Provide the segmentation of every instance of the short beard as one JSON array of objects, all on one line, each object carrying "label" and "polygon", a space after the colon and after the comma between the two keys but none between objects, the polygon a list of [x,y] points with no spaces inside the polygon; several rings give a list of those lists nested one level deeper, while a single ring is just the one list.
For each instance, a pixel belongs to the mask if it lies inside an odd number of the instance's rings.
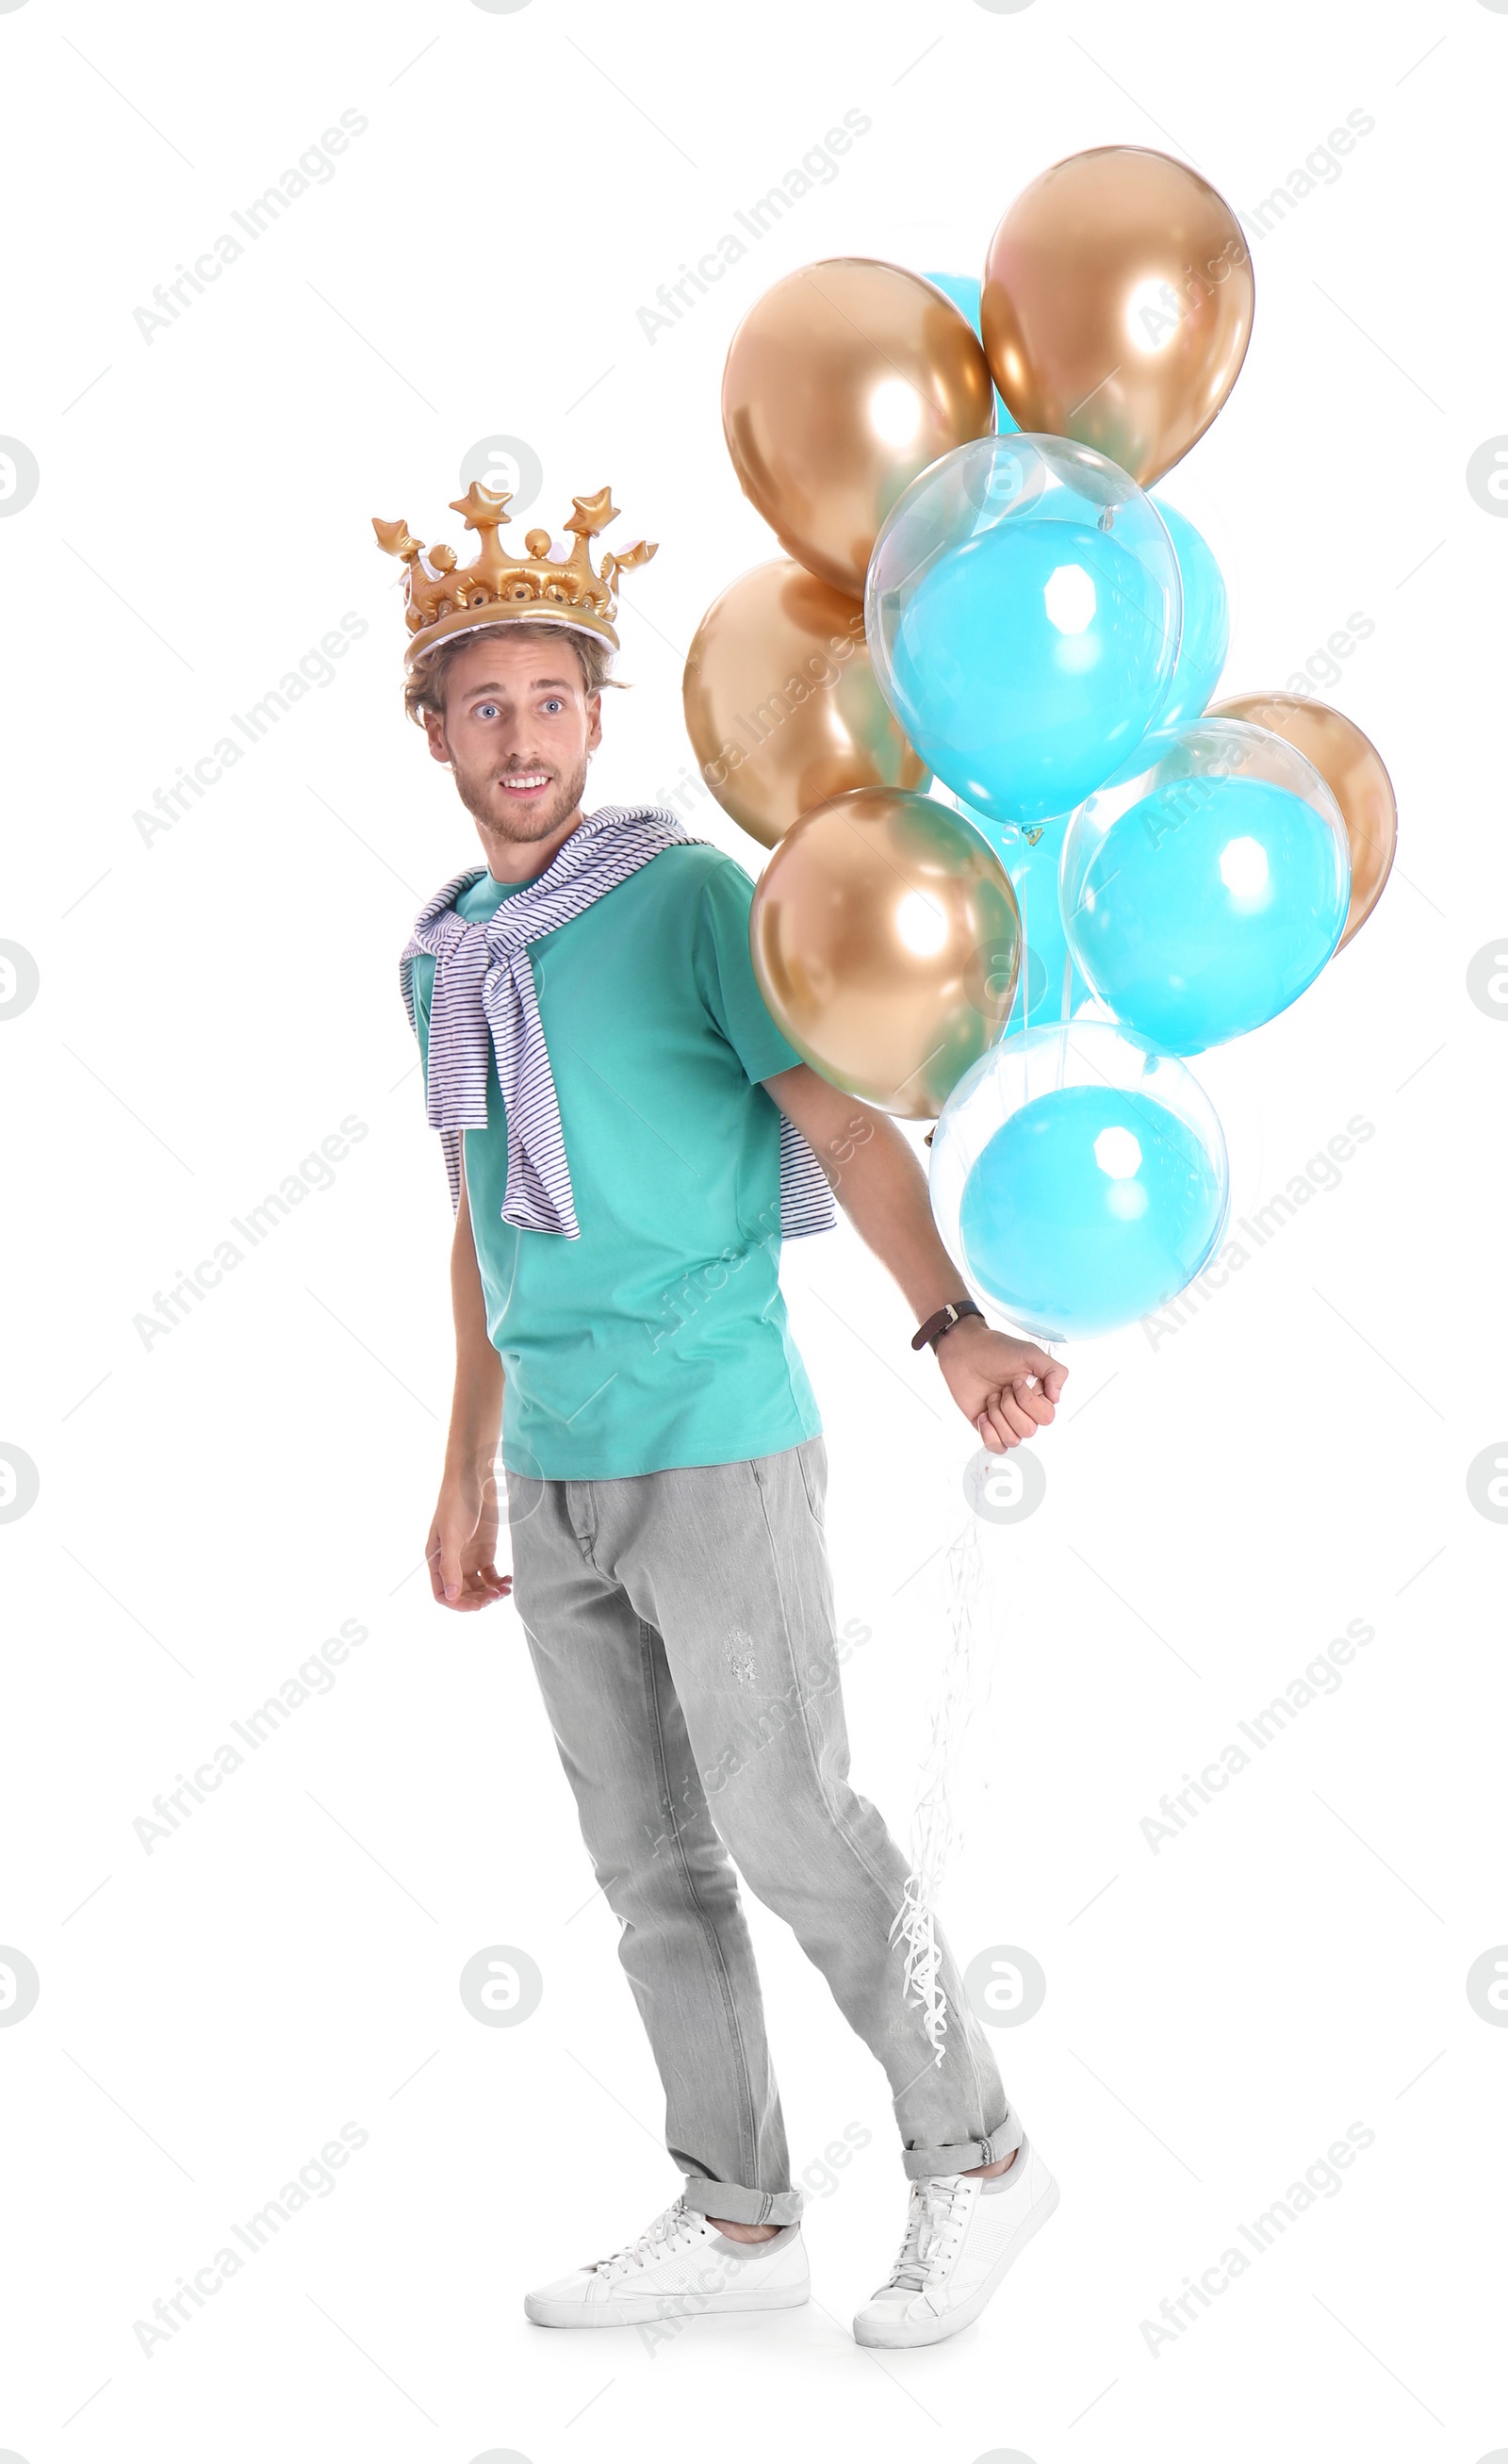
[{"label": "short beard", "polygon": [[454,760],[451,765],[460,800],[485,834],[494,835],[512,845],[531,845],[554,835],[579,806],[587,782],[590,758],[586,756],[573,774],[558,780],[545,806],[518,815],[515,825],[511,815],[496,816],[488,800],[498,774],[490,769],[478,779],[469,779]]}]

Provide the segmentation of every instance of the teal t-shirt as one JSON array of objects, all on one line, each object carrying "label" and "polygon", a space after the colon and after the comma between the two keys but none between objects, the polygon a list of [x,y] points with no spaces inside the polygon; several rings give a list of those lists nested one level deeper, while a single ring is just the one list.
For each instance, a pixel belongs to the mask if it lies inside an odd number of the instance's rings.
[{"label": "teal t-shirt", "polygon": [[[506,1120],[494,1058],[489,1050],[488,1128],[463,1133],[467,1190],[491,1337],[505,1365],[503,1460],[508,1468],[546,1479],[612,1478],[752,1458],[796,1445],[821,1429],[816,1400],[789,1330],[780,1285],[779,1109],[758,1083],[801,1060],[763,1005],[749,953],[752,880],[733,860],[705,843],[668,847],[573,919],[528,946],[551,1063],[580,1237],[516,1228],[501,1221],[507,1176]],[[461,917],[484,921],[515,888],[485,873],[457,899]],[[426,1069],[434,959],[420,953],[411,965],[416,1022]]]}]

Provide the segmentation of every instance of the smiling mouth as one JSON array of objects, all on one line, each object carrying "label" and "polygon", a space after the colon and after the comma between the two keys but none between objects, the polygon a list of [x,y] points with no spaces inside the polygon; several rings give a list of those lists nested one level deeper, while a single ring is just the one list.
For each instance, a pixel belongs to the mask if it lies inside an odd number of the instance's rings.
[{"label": "smiling mouth", "polygon": [[512,796],[522,796],[541,792],[552,783],[551,773],[524,773],[520,774],[505,774],[500,776],[498,783]]}]

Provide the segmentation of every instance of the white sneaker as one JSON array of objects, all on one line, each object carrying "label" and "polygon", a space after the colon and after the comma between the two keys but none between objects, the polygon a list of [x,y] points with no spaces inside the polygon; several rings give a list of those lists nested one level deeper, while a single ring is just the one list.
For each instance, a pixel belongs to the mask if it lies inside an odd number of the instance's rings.
[{"label": "white sneaker", "polygon": [[956,2333],[976,2319],[1019,2251],[1053,2212],[1060,2199],[1059,2186],[1025,2139],[1014,2163],[993,2188],[982,2177],[955,2174],[913,2182],[905,2241],[889,2280],[855,2316],[854,2336],[861,2344],[900,2348],[933,2343]]},{"label": "white sneaker", "polygon": [[609,2256],[567,2275],[525,2297],[525,2314],[534,2322],[556,2327],[601,2327],[686,2319],[703,2314],[783,2308],[800,2305],[809,2299],[809,2273],[798,2222],[755,2244],[728,2238],[679,2198],[634,2241]]}]

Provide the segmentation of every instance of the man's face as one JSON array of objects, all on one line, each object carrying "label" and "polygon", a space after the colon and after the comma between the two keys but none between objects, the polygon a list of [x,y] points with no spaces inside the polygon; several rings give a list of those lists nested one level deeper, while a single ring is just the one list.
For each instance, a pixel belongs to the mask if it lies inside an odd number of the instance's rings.
[{"label": "man's face", "polygon": [[453,766],[459,794],[475,821],[485,849],[533,845],[559,832],[577,815],[585,787],[590,755],[601,742],[600,697],[587,695],[581,667],[563,629],[558,639],[509,639],[506,631],[482,636],[459,654],[448,671],[445,718],[426,712],[424,718],[432,756]]}]

